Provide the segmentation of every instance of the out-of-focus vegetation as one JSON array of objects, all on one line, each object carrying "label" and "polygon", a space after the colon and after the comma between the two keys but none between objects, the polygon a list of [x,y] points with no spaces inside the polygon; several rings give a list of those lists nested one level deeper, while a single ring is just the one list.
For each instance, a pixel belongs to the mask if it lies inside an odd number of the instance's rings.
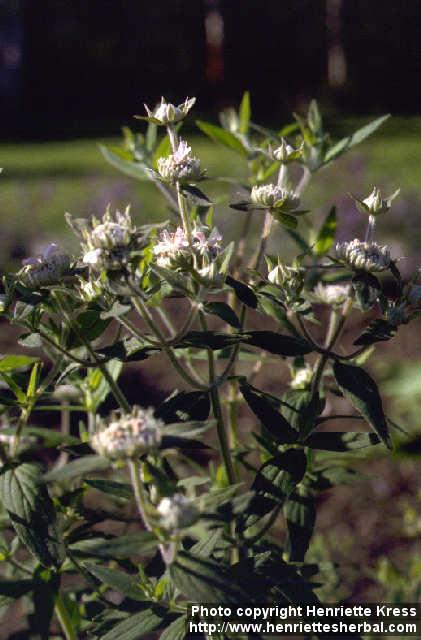
[{"label": "out-of-focus vegetation", "polygon": [[[0,144],[0,166],[4,167],[1,178],[2,206],[0,211],[1,237],[1,267],[5,266],[9,256],[20,257],[52,236],[69,246],[71,239],[65,226],[63,214],[67,210],[76,215],[102,214],[109,201],[118,208],[132,202],[134,219],[153,222],[166,216],[165,206],[150,182],[140,182],[120,174],[107,164],[99,150],[99,143],[118,143],[117,139],[84,139],[60,142]],[[382,240],[402,243],[411,255],[418,250],[421,230],[420,216],[421,208],[421,118],[391,118],[371,140],[320,173],[309,187],[305,199],[318,207],[330,200],[338,204],[339,210],[350,236],[358,233],[362,220],[357,214],[352,200],[345,195],[351,190],[360,195],[368,193],[374,183],[386,191],[401,187],[401,195],[387,221],[382,227]],[[236,155],[223,147],[216,148],[209,141],[191,131],[188,139],[211,179],[216,176],[241,177],[241,168]],[[211,182],[206,187],[218,204],[216,219],[226,235],[232,235],[241,221],[241,214],[230,211],[228,216],[218,196],[223,190],[221,183]],[[345,120],[336,129],[338,137],[362,125],[367,119]],[[282,241],[279,233],[275,233],[271,242]]]}]

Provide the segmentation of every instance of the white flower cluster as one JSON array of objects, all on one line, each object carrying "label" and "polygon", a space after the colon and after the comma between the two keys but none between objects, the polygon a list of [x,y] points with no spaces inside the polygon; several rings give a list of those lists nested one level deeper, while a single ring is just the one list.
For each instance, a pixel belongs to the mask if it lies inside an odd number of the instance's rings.
[{"label": "white flower cluster", "polygon": [[160,516],[159,525],[168,532],[175,533],[194,524],[198,520],[199,514],[197,509],[190,499],[180,493],[177,493],[172,496],[163,498],[157,506],[157,510]]},{"label": "white flower cluster", "polygon": [[99,421],[99,428],[91,438],[91,447],[101,455],[110,459],[133,458],[158,448],[161,442],[161,430],[163,422],[155,417],[153,408],[144,409],[135,405],[130,414],[124,414],[117,412],[112,413],[108,425]]},{"label": "white flower cluster", "polygon": [[255,204],[274,209],[280,209],[284,212],[293,212],[299,205],[300,199],[294,192],[274,184],[270,184],[260,186],[256,185],[252,187],[251,196],[251,201]]},{"label": "white flower cluster", "polygon": [[149,118],[150,118],[156,123],[162,125],[166,125],[178,122],[184,119],[195,103],[196,98],[186,98],[185,101],[177,106],[171,103],[167,103],[164,97],[162,97],[161,102],[154,110],[150,110],[146,104],[144,105]]},{"label": "white flower cluster", "polygon": [[53,285],[60,283],[64,275],[69,271],[71,262],[70,257],[66,254],[62,254],[58,253],[58,246],[53,243],[48,245],[40,256],[28,258],[23,261],[24,268],[20,271],[20,278],[23,284],[30,288],[35,289]]},{"label": "white flower cluster", "polygon": [[138,235],[132,222],[129,207],[127,207],[123,214],[118,210],[113,218],[109,208],[108,208],[102,219],[92,218],[90,227],[81,228],[80,230],[83,240],[83,262],[97,271],[108,270],[118,270],[130,259],[130,249],[135,247],[138,239]]},{"label": "white flower cluster", "polygon": [[154,253],[157,259],[158,266],[169,268],[176,264],[178,259],[183,258],[187,259],[193,255],[197,257],[201,256],[211,261],[215,259],[221,249],[222,237],[216,226],[207,237],[204,227],[196,226],[192,231],[192,243],[190,247],[185,231],[180,226],[173,232],[166,230],[161,232],[159,239],[154,248]]},{"label": "white flower cluster", "polygon": [[174,185],[177,182],[184,182],[200,180],[203,176],[200,166],[200,161],[192,155],[190,146],[183,140],[181,140],[175,152],[167,157],[162,157],[158,159],[157,164],[158,171],[162,179]]},{"label": "white flower cluster", "polygon": [[296,389],[305,389],[309,387],[312,381],[313,377],[313,372],[312,368],[308,365],[301,367],[295,371],[292,379],[290,384],[291,388]]},{"label": "white flower cluster", "polygon": [[383,271],[389,268],[391,263],[390,250],[388,246],[383,246],[379,245],[375,242],[363,242],[357,239],[350,242],[337,243],[336,247],[336,251],[338,258],[344,261],[353,269],[371,272],[378,272]]},{"label": "white flower cluster", "polygon": [[349,290],[350,288],[348,284],[326,284],[319,282],[312,293],[312,298],[316,303],[334,306],[338,306],[344,303],[347,299],[349,295]]}]

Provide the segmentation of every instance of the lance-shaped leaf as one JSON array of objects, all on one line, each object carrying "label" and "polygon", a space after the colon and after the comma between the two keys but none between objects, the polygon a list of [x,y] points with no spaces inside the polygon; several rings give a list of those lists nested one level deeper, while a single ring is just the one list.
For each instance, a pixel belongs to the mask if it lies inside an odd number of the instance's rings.
[{"label": "lance-shaped leaf", "polygon": [[186,636],[186,625],[187,619],[185,615],[181,615],[168,626],[160,636],[160,640],[185,640]]},{"label": "lance-shaped leaf", "polygon": [[392,443],[390,437],[386,418],[384,414],[381,398],[376,384],[369,374],[361,368],[336,361],[333,366],[334,373],[338,386],[357,411],[365,418],[368,423],[390,450],[392,447]]},{"label": "lance-shaped leaf", "polygon": [[286,544],[290,562],[303,562],[307,550],[309,546],[315,524],[316,514],[314,503],[312,496],[301,496],[294,492],[288,499],[283,508],[284,516],[286,520],[288,532],[287,545]]},{"label": "lance-shaped leaf", "polygon": [[271,353],[283,356],[293,356],[304,355],[312,352],[313,348],[311,344],[302,338],[280,334],[272,331],[251,331],[244,335],[243,342],[253,346],[259,347]]},{"label": "lance-shaped leaf", "polygon": [[317,450],[343,452],[360,449],[375,445],[379,443],[380,439],[375,433],[353,432],[318,432],[310,435],[305,441],[305,446]]},{"label": "lance-shaped leaf", "polygon": [[235,312],[229,305],[224,302],[218,301],[211,301],[204,304],[204,311],[209,314],[216,315],[227,323],[235,328],[240,328],[240,323],[238,318]]},{"label": "lance-shaped leaf", "polygon": [[193,421],[202,421],[207,420],[210,410],[210,401],[209,394],[201,391],[187,392],[182,391],[171,396],[155,409],[155,416],[167,423],[171,423]]},{"label": "lance-shaped leaf", "polygon": [[259,471],[252,486],[254,491],[272,496],[279,502],[283,503],[302,479],[305,473],[307,461],[303,449],[288,449],[288,450],[272,458],[265,462]]},{"label": "lance-shaped leaf", "polygon": [[216,142],[237,152],[243,155],[247,155],[247,151],[239,139],[232,133],[216,125],[214,125],[208,122],[197,120],[196,124],[206,135]]},{"label": "lance-shaped leaf", "polygon": [[354,345],[359,346],[368,346],[377,342],[390,340],[395,334],[398,328],[384,319],[378,318],[372,322],[360,336],[354,341]]},{"label": "lance-shaped leaf", "polygon": [[334,242],[337,223],[336,216],[336,208],[333,206],[330,210],[322,226],[317,235],[314,247],[314,253],[318,256],[322,256],[327,254],[333,246]]},{"label": "lance-shaped leaf", "polygon": [[131,153],[119,147],[111,146],[99,145],[100,150],[105,159],[114,167],[126,175],[141,180],[148,180],[149,178],[146,165],[143,163],[135,162]]},{"label": "lance-shaped leaf", "polygon": [[239,585],[235,584],[232,579],[229,567],[222,564],[182,550],[177,555],[175,560],[171,566],[170,572],[176,586],[191,602],[201,602],[214,603],[219,602],[230,603],[247,601],[247,592]]},{"label": "lance-shaped leaf", "polygon": [[16,466],[3,468],[0,478],[0,499],[20,540],[39,561],[43,565],[47,567],[59,567],[64,557],[63,544],[59,537],[54,506],[43,480],[39,466],[31,463],[23,463]]},{"label": "lance-shaped leaf", "polygon": [[146,600],[144,594],[139,586],[139,580],[135,577],[119,571],[91,563],[84,563],[84,568],[91,574],[101,582],[105,584],[110,588],[115,590],[123,594],[127,597],[134,600],[142,601]]},{"label": "lance-shaped leaf", "polygon": [[240,386],[240,390],[249,407],[262,423],[267,430],[279,444],[289,444],[297,441],[298,434],[289,424],[279,410],[280,404],[276,407],[273,399],[245,381],[241,381]]},{"label": "lance-shaped leaf", "polygon": [[242,282],[235,279],[230,276],[226,276],[226,284],[233,289],[236,296],[242,303],[249,307],[253,308],[257,308],[258,301],[256,296],[252,289],[247,285]]},{"label": "lance-shaped leaf", "polygon": [[390,116],[390,114],[378,118],[359,129],[351,135],[343,138],[328,150],[324,159],[324,164],[328,164],[341,155],[358,144],[362,142],[379,128]]},{"label": "lance-shaped leaf", "polygon": [[103,640],[139,640],[148,634],[150,634],[158,628],[162,623],[165,616],[164,611],[157,607],[153,609],[149,608],[137,613],[131,614],[125,619],[119,622],[114,626],[105,635],[101,636]]}]

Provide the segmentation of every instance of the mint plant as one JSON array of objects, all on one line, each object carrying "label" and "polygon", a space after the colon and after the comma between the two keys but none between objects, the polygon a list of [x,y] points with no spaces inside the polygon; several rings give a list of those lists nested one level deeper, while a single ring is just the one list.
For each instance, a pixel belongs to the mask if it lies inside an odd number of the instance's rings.
[{"label": "mint plant", "polygon": [[[230,148],[244,167],[243,183],[234,189],[225,181],[231,214],[243,227],[235,241],[226,243],[217,226],[220,209],[205,192],[212,181],[182,135],[182,126],[194,107],[194,98],[175,107],[164,99],[155,109],[146,108],[145,135],[125,130],[124,147],[101,148],[105,157],[126,175],[153,183],[167,203],[171,220],[154,225],[127,210],[89,219],[66,218],[80,242],[80,255],[72,256],[52,244],[40,256],[27,259],[17,273],[3,275],[2,318],[21,331],[17,342],[25,350],[0,358],[2,428],[0,432],[1,572],[0,595],[3,612],[14,599],[24,598],[27,637],[50,638],[58,623],[65,638],[137,639],[152,633],[165,640],[184,637],[188,602],[317,603],[317,565],[305,563],[316,520],[315,499],[320,492],[340,484],[361,449],[393,446],[393,423],[385,414],[380,393],[365,365],[377,342],[389,340],[419,313],[421,298],[417,276],[405,284],[390,249],[375,242],[376,220],[388,212],[397,193],[385,199],[376,188],[366,199],[355,198],[355,215],[368,215],[366,236],[335,244],[336,212],[332,206],[319,229],[303,196],[307,185],[324,168],[373,133],[386,120],[382,117],[336,143],[325,131],[317,104],[312,101],[308,114],[274,132],[252,122],[247,92],[238,109],[221,113],[221,126],[198,120],[197,127],[216,144]],[[144,406],[141,387],[134,407],[128,401],[119,379],[125,365],[159,357],[173,369],[180,386],[157,407]],[[268,241],[276,224],[299,255],[287,265],[283,251],[268,254]],[[349,349],[341,338],[352,311],[366,327]],[[269,365],[279,392],[276,396],[254,385],[257,372]],[[332,408],[340,397],[349,410],[340,416],[351,428],[341,432],[324,429],[337,415]],[[57,429],[38,426],[45,411],[57,413]],[[246,411],[255,421],[251,431],[242,427],[242,417]],[[291,376],[279,375],[279,359],[289,362]],[[103,410],[106,399],[116,407],[109,415]],[[253,230],[253,220],[260,220],[258,238]],[[121,523],[118,535],[108,522]],[[392,278],[394,295],[386,285]],[[170,316],[177,303],[181,311]]]}]

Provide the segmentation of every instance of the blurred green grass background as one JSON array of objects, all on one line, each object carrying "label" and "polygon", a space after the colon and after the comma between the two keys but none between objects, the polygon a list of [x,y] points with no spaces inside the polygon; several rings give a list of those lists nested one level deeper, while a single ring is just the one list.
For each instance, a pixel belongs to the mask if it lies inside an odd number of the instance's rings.
[{"label": "blurred green grass background", "polygon": [[[56,240],[70,248],[76,246],[64,223],[64,214],[67,210],[76,216],[101,215],[108,202],[117,209],[132,203],[134,217],[139,222],[154,222],[168,217],[164,201],[151,184],[137,181],[119,173],[105,161],[99,150],[99,144],[118,144],[118,139],[85,139],[56,142],[0,144],[2,203],[0,210],[1,236],[1,267],[7,264],[9,255],[18,257],[35,244]],[[304,197],[305,206],[313,211],[315,216],[321,216],[333,203],[337,204],[345,226],[343,232],[358,232],[364,222],[355,211],[349,192],[363,196],[368,194],[374,184],[387,192],[402,187],[401,195],[390,215],[379,226],[379,239],[399,241],[406,251],[417,250],[421,229],[418,212],[421,202],[421,118],[392,118],[374,136],[333,165],[320,172],[313,180]],[[241,178],[245,171],[244,163],[235,153],[214,144],[195,132],[185,134],[210,177],[221,176]],[[235,235],[242,215],[227,209],[228,198],[221,202],[222,193],[227,191],[227,185],[210,180],[202,186],[219,204],[216,211],[216,220],[228,237]],[[347,133],[367,122],[368,118],[343,120],[333,126],[336,136]],[[272,241],[277,244],[281,235],[276,231]],[[231,197],[235,199],[235,189],[229,187]]]}]

